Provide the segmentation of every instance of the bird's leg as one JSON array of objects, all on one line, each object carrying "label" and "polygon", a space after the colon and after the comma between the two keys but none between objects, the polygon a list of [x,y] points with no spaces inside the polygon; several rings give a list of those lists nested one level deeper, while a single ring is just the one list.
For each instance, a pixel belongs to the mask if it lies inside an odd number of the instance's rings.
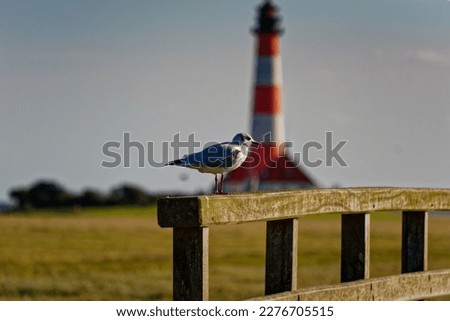
[{"label": "bird's leg", "polygon": [[213,193],[217,194],[219,193],[218,186],[218,181],[217,174],[215,174],[215,192]]},{"label": "bird's leg", "polygon": [[224,174],[221,174],[220,190],[218,193],[219,194],[227,194],[227,193],[223,191],[224,178]]},{"label": "bird's leg", "polygon": [[224,178],[224,174],[221,174],[221,178],[220,191],[221,194],[224,194],[223,188]]}]

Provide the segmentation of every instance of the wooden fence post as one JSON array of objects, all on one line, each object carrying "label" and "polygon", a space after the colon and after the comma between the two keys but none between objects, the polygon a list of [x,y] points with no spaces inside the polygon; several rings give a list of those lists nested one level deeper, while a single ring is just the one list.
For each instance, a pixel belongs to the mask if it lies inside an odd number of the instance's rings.
[{"label": "wooden fence post", "polygon": [[428,213],[423,211],[419,212],[404,211],[402,214],[402,273],[425,271],[427,270],[428,234]]},{"label": "wooden fence post", "polygon": [[298,232],[298,219],[284,219],[286,220],[267,221],[266,240],[266,263],[265,286],[265,295],[296,290],[297,286],[297,264]]},{"label": "wooden fence post", "polygon": [[341,235],[341,282],[345,282],[369,278],[370,272],[370,214],[361,213],[363,214],[342,214],[341,219],[342,224]]},{"label": "wooden fence post", "polygon": [[173,299],[179,301],[201,301],[209,299],[208,268],[208,257],[209,227],[199,227],[197,228],[173,228]]}]

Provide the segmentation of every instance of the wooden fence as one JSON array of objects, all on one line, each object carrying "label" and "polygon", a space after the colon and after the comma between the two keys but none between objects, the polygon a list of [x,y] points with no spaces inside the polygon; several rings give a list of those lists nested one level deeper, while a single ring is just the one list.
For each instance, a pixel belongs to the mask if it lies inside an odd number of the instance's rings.
[{"label": "wooden fence", "polygon": [[[336,189],[310,189],[276,192],[238,193],[239,194],[163,198],[158,201],[158,222],[161,227],[173,229],[173,300],[208,300],[209,293],[208,276],[208,254],[209,226],[220,224],[232,224],[262,221],[267,221],[266,251],[265,296],[253,300],[407,300],[422,299],[445,295],[450,295],[450,269],[434,271],[427,271],[428,211],[450,210],[450,189],[376,188],[340,188]],[[297,289],[298,217],[318,214],[334,214],[342,216],[341,247],[341,283],[336,285]],[[369,278],[370,258],[370,213],[379,211],[402,211],[402,274],[379,278]]]}]

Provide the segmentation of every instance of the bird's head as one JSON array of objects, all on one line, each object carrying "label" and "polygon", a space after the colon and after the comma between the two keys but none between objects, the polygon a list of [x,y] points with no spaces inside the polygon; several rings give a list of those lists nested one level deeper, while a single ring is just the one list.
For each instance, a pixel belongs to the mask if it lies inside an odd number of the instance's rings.
[{"label": "bird's head", "polygon": [[236,135],[235,135],[232,141],[239,144],[240,145],[244,145],[248,147],[252,145],[252,144],[261,145],[261,143],[256,141],[247,133],[240,133]]}]

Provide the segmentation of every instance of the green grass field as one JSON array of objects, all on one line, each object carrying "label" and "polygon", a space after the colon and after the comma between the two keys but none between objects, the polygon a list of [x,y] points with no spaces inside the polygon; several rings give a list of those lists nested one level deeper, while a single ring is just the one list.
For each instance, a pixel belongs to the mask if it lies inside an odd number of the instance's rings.
[{"label": "green grass field", "polygon": [[[0,216],[0,300],[170,300],[172,293],[172,234],[170,229],[160,229],[156,222],[156,209],[152,207],[129,207],[123,208],[90,209],[70,211],[53,211],[20,213]],[[264,280],[265,224],[260,223],[210,227],[210,299],[215,300],[237,300],[263,295]],[[327,215],[301,219],[299,226],[299,287],[338,283],[340,264],[340,217]],[[401,217],[397,214],[374,214],[371,218],[371,277],[400,273],[400,243]],[[450,217],[432,216],[429,222],[429,269],[450,268]]]}]

